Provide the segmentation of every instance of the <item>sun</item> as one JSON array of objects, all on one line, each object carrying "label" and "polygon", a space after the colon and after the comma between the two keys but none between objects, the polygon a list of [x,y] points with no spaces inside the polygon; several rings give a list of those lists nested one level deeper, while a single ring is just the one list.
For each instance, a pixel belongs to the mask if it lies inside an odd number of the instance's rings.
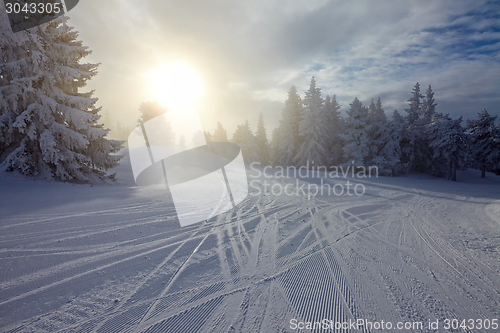
[{"label": "sun", "polygon": [[172,63],[168,64],[164,64],[152,73],[148,75],[151,84],[151,88],[156,101],[161,105],[170,108],[179,108],[194,103],[202,94],[202,84],[196,72],[186,65],[178,63]]}]

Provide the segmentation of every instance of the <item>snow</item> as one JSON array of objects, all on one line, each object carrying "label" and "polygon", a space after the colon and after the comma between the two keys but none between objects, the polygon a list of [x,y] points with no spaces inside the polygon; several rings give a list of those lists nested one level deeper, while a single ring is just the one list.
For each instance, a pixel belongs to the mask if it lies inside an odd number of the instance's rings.
[{"label": "snow", "polygon": [[[127,155],[116,169],[118,184],[80,185],[43,180],[34,181],[12,173],[0,173],[0,331],[47,332],[112,332],[144,331],[151,332],[263,332],[292,331],[290,321],[306,322],[327,319],[337,321],[362,318],[380,322],[421,321],[426,323],[439,319],[442,330],[444,319],[500,319],[500,177],[489,173],[482,179],[478,170],[458,171],[458,182],[422,175],[372,178],[329,178],[322,174],[300,179],[279,177],[272,168],[258,178],[258,171],[248,168],[251,195],[234,210],[202,223],[180,228],[164,188],[142,188],[134,185],[130,164]],[[280,187],[289,184],[289,190],[323,182],[331,185],[364,184],[365,195],[339,196],[323,194],[309,199],[303,195],[274,195]],[[264,180],[269,184],[264,194]]]}]

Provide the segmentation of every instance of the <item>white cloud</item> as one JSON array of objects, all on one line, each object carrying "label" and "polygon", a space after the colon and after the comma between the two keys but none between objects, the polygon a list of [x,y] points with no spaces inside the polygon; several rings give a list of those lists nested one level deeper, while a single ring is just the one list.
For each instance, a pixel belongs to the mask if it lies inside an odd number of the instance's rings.
[{"label": "white cloud", "polygon": [[200,74],[208,87],[207,96],[200,107],[210,127],[215,127],[218,118],[225,120],[227,128],[233,128],[243,120],[256,118],[262,110],[270,128],[277,125],[286,94],[291,85],[296,85],[299,92],[306,90],[313,74],[325,94],[336,94],[345,109],[355,96],[367,102],[373,97],[382,96],[385,106],[403,108],[414,83],[419,80],[425,87],[430,83],[435,89],[440,108],[455,115],[468,113],[472,105],[470,100],[446,104],[453,98],[457,101],[470,97],[473,91],[477,110],[486,107],[498,112],[500,100],[491,95],[500,84],[498,21],[487,15],[499,6],[485,1],[421,1],[417,3],[400,1],[359,1],[354,4],[346,1],[292,1],[282,2],[260,1],[245,2],[233,1],[142,1],[122,0],[106,1],[88,0],[79,4],[71,13],[71,21],[81,33],[81,39],[95,52],[88,60],[102,63],[99,74],[91,84],[105,109],[122,114],[134,124],[138,106],[148,95],[139,76],[162,62],[182,60],[191,64]]}]

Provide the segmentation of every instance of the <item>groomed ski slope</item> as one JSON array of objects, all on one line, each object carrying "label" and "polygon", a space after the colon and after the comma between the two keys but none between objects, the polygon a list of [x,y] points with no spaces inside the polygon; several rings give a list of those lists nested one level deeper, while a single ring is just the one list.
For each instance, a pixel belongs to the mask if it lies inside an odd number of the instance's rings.
[{"label": "groomed ski slope", "polygon": [[[234,210],[206,222],[180,228],[163,188],[139,188],[134,185],[127,157],[117,170],[118,185],[73,185],[46,180],[34,181],[12,174],[0,174],[0,332],[293,332],[290,322],[313,322],[325,319],[342,322],[360,318],[380,322],[424,322],[424,332],[429,321],[452,319],[500,319],[500,177],[490,174],[483,180],[475,169],[460,173],[458,183],[425,176],[360,179],[322,179],[332,184],[344,184],[347,180],[364,185],[367,191],[361,196],[318,195],[309,199],[302,195],[274,195],[267,192],[257,196],[256,183],[296,185],[296,179],[260,177],[251,189],[248,198]],[[300,179],[299,184],[319,183],[319,179]],[[359,332],[386,332],[361,326]],[[455,331],[492,332],[496,330],[466,329]],[[254,177],[257,173],[249,169],[248,175]],[[410,329],[401,332],[421,331]]]}]

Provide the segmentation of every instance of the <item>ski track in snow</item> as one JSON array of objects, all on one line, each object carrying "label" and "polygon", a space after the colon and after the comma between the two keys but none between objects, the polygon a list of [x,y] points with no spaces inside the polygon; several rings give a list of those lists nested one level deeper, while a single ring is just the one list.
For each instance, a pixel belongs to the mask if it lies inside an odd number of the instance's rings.
[{"label": "ski track in snow", "polygon": [[[108,196],[99,204],[85,201],[69,210],[55,206],[0,215],[0,330],[6,332],[288,332],[290,319],[305,321],[365,319],[373,321],[420,321],[452,319],[500,319],[500,229],[499,212],[500,180],[490,186],[491,191],[485,198],[465,186],[457,186],[452,193],[413,187],[420,182],[448,184],[436,179],[419,180],[400,178],[365,182],[366,194],[360,197],[317,196],[309,199],[303,196],[251,195],[233,210],[204,222],[182,228],[178,227],[173,210],[167,208],[157,192],[117,185],[117,191],[131,191],[131,198],[116,200]],[[286,184],[282,178],[272,178],[271,184]],[[79,188],[73,188],[76,202]],[[359,332],[371,332],[364,328]]]}]

